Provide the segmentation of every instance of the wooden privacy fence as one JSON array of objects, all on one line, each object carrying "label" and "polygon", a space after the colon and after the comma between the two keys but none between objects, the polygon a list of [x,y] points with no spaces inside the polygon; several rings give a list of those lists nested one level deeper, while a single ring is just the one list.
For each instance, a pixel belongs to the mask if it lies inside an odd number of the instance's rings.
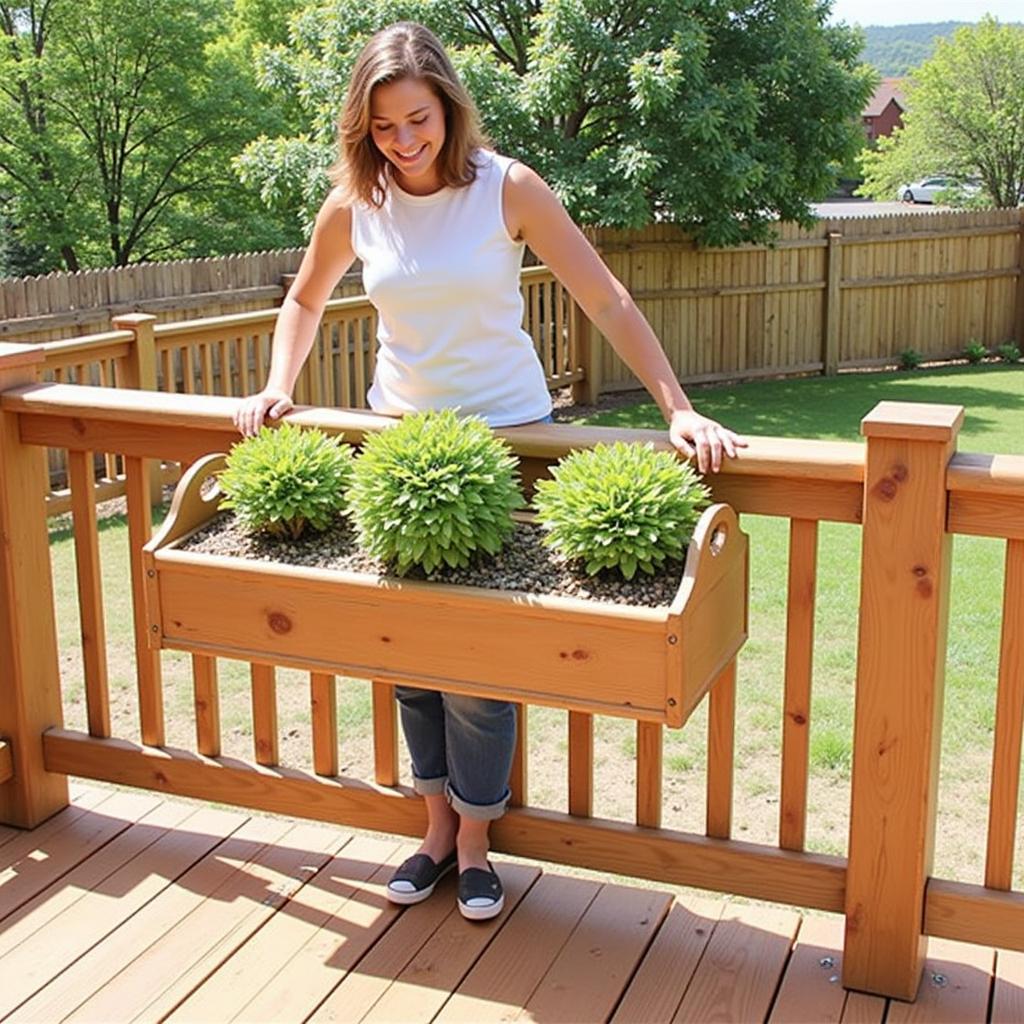
[{"label": "wooden privacy fence", "polygon": [[[615,274],[628,286],[659,336],[681,381],[688,382],[743,379],[896,363],[902,351],[912,348],[929,359],[957,356],[972,339],[991,347],[1013,338],[1024,349],[1024,243],[1021,230],[1023,210],[939,212],[821,220],[809,229],[783,223],[775,245],[698,249],[685,234],[668,224],[633,230],[590,229],[590,237]],[[130,311],[153,313],[159,320],[220,316],[269,307],[279,302],[304,250],[292,250],[0,281],[0,340],[37,343],[107,329],[111,316]],[[594,334],[580,350],[589,363],[583,396],[592,401],[601,392],[639,386],[615,354]],[[339,289],[343,298],[362,291],[359,274],[348,274]]]},{"label": "wooden privacy fence", "polygon": [[[774,844],[747,843],[732,837],[736,662],[726,668],[710,695],[705,828],[701,835],[663,827],[663,732],[659,723],[636,723],[636,801],[632,823],[594,817],[594,718],[570,711],[567,741],[568,798],[564,812],[530,807],[524,713],[512,783],[514,808],[492,830],[495,848],[520,855],[846,914],[845,985],[901,998],[913,998],[921,974],[923,933],[1024,950],[1024,892],[1012,890],[1024,706],[1024,456],[957,455],[960,407],[882,403],[862,423],[866,444],[753,438],[749,451],[713,479],[714,496],[739,510],[788,520],[790,543],[778,835]],[[373,683],[374,785],[339,776],[335,677],[311,672],[312,744],[307,770],[278,769],[276,668],[251,665],[254,763],[222,758],[216,659],[196,653],[192,661],[197,740],[194,752],[166,748],[161,660],[147,643],[142,548],[151,536],[148,465],[161,460],[188,462],[232,443],[231,399],[36,382],[44,352],[10,345],[0,349],[0,668],[0,774],[0,820],[29,827],[67,804],[67,774],[401,834],[418,835],[425,825],[423,806],[398,780],[395,709],[390,684]],[[952,533],[1001,538],[1006,542],[1002,645],[999,660],[985,885],[932,878]],[[854,523],[863,533],[848,857],[810,853],[805,849],[817,560],[820,522]],[[127,479],[128,557],[131,566],[140,736],[116,735],[110,713],[102,567],[89,465],[95,452],[123,458]],[[70,451],[81,634],[57,646],[45,507],[40,484],[47,446]],[[534,478],[570,449],[618,439],[667,444],[659,432],[545,425],[501,430],[519,455],[525,477]],[[88,717],[87,730],[64,730],[59,662],[80,641]],[[367,413],[304,407],[292,418],[357,441],[384,421]]]},{"label": "wooden privacy fence", "polygon": [[[266,381],[277,308],[161,324],[150,314],[129,314],[114,318],[114,331],[44,344],[44,379],[70,383],[137,388],[168,393],[241,396],[257,392]],[[377,313],[365,295],[328,301],[312,350],[295,385],[296,403],[366,409],[366,393],[372,378],[376,352]],[[522,279],[526,330],[531,334],[550,389],[579,384],[587,376],[579,333],[584,319],[568,295],[545,267],[525,268]],[[101,499],[123,494],[123,466],[114,454],[107,454],[98,485]],[[66,473],[63,454],[53,451],[49,460],[50,479],[60,486]],[[66,488],[51,494],[50,514],[66,511],[71,506]],[[161,480],[174,478],[177,469],[154,470],[154,498]]]},{"label": "wooden privacy fence", "polygon": [[[609,266],[632,293],[663,344],[678,377],[685,382],[733,380],[891,364],[908,348],[934,360],[959,355],[972,338],[991,348],[1011,338],[1024,346],[1024,210],[946,212],[822,220],[807,230],[783,223],[775,245],[698,249],[682,231],[666,224],[628,231],[597,229],[589,234]],[[594,360],[589,388],[595,392],[636,388],[638,382],[606,345]]]}]

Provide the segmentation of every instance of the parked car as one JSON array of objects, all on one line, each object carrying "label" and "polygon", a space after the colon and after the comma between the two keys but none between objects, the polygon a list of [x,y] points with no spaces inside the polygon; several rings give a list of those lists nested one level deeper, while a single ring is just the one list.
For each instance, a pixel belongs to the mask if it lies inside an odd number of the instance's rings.
[{"label": "parked car", "polygon": [[948,192],[951,199],[958,195],[962,198],[970,198],[977,195],[981,190],[980,180],[974,179],[959,179],[946,175],[934,175],[900,187],[897,197],[906,202],[917,203],[934,203],[938,194]]}]

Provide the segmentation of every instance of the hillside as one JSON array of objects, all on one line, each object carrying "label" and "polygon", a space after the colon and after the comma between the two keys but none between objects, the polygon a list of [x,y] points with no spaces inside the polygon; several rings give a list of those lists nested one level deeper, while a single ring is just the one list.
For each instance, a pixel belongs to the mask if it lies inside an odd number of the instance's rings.
[{"label": "hillside", "polygon": [[898,77],[906,75],[910,70],[931,56],[937,38],[951,36],[958,27],[969,23],[951,21],[947,22],[889,26],[863,26],[866,42],[862,57],[863,61],[874,66],[883,77]]}]

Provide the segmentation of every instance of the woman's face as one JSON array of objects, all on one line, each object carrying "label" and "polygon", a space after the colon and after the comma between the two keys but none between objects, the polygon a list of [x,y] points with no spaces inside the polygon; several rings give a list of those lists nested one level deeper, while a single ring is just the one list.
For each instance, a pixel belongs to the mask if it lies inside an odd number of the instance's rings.
[{"label": "woman's face", "polygon": [[375,86],[371,93],[370,105],[371,121],[371,139],[395,170],[397,183],[404,190],[414,194],[429,194],[441,188],[443,183],[438,173],[436,163],[445,140],[445,121],[443,104],[429,84],[419,78],[405,78]]}]

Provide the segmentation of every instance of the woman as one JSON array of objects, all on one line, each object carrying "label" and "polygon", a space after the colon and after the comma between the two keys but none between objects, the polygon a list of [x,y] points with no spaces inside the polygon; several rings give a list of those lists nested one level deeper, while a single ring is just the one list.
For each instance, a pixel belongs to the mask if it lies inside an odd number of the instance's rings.
[{"label": "woman", "polygon": [[[654,334],[621,284],[613,277],[544,181],[527,166],[489,150],[475,107],[436,37],[421,25],[405,22],[386,27],[368,42],[356,63],[339,123],[339,160],[332,172],[336,185],[318,214],[309,247],[277,320],[268,385],[241,405],[234,419],[243,435],[255,434],[267,416],[275,420],[291,410],[294,383],[312,345],[324,307],[335,284],[357,257],[362,260],[365,290],[379,312],[379,353],[368,401],[375,411],[391,415],[447,407],[482,416],[495,428],[550,419],[551,399],[529,335],[523,331],[519,273],[525,244],[550,268],[653,396],[666,418],[672,443],[687,456],[695,455],[701,471],[719,470],[723,455],[732,457],[746,441],[691,408]],[[501,911],[502,885],[487,860],[489,823],[504,812],[515,739],[515,709],[505,702],[400,687],[396,689],[417,792],[426,801],[428,828],[418,852],[399,867],[388,886],[389,899],[406,905],[427,898],[446,871],[459,868],[459,909],[468,919],[488,919]]]}]

